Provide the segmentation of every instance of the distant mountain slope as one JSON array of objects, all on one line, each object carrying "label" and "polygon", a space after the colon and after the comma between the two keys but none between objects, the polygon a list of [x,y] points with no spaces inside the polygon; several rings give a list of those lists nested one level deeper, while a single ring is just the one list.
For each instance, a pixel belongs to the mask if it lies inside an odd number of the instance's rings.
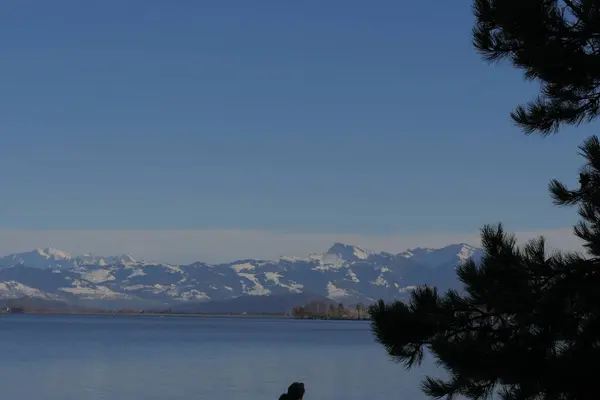
[{"label": "distant mountain slope", "polygon": [[246,295],[231,299],[216,301],[185,303],[175,305],[172,309],[173,312],[199,313],[260,313],[281,314],[289,312],[293,307],[306,304],[313,301],[320,301],[327,305],[332,304],[338,304],[331,300],[322,296],[301,293],[299,294],[290,294],[262,296],[256,296]]},{"label": "distant mountain slope", "polygon": [[54,300],[49,300],[26,297],[20,298],[0,299],[0,308],[21,308],[27,311],[50,310],[57,312],[65,312],[80,311],[77,307],[64,301]]},{"label": "distant mountain slope", "polygon": [[[334,243],[326,253],[312,254],[305,258],[283,257],[276,261],[256,260],[242,260],[230,263],[212,265],[199,262],[187,265],[163,264],[135,260],[128,255],[103,257],[89,255],[73,256],[66,252],[50,248],[15,254],[0,258],[0,298],[5,299],[28,297],[49,300],[64,300],[75,303],[96,304],[110,302],[113,306],[185,304],[194,307],[200,302],[213,302],[212,308],[226,303],[231,307],[243,300],[268,303],[274,298],[307,293],[347,304],[366,303],[382,298],[387,300],[406,297],[413,287],[423,284],[431,284],[443,288],[456,287],[455,267],[470,257],[478,260],[481,256],[481,250],[466,244],[451,245],[440,249],[412,249],[399,254],[372,252],[348,244]],[[266,296],[275,296],[266,300]]]}]

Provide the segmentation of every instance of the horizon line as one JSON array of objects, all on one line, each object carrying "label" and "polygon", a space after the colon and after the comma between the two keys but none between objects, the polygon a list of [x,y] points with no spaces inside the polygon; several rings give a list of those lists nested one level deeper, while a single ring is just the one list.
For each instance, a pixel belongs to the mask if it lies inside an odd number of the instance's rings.
[{"label": "horizon line", "polygon": [[[464,243],[476,247],[481,247],[479,231],[471,233],[438,232],[395,235],[379,235],[336,233],[284,233],[276,230],[228,229],[159,229],[155,230],[63,229],[14,229],[0,228],[0,255],[8,255],[46,247],[65,249],[74,254],[128,254],[137,259],[168,263],[187,264],[202,260],[207,263],[220,263],[246,259],[275,260],[282,256],[297,257],[318,253],[317,249],[328,249],[332,243],[339,242],[375,252],[386,252],[396,254],[419,247],[439,249],[449,245]],[[524,232],[513,232],[521,244],[541,235],[546,238],[549,248],[571,251],[582,251],[581,239],[574,237],[572,227]]]}]

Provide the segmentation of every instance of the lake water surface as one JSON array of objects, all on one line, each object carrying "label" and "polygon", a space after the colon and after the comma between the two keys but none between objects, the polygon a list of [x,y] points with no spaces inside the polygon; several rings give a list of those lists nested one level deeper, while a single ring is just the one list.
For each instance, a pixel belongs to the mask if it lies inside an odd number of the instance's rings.
[{"label": "lake water surface", "polygon": [[234,399],[257,400],[277,399],[293,380],[304,381],[308,390],[305,399],[357,400],[420,399],[426,398],[419,390],[419,382],[425,374],[435,372],[431,362],[421,368],[408,372],[388,358],[382,346],[374,342],[368,322],[350,321],[305,321],[282,319],[133,316],[56,316],[6,315],[0,317],[0,397],[4,399],[34,400],[125,400]]}]

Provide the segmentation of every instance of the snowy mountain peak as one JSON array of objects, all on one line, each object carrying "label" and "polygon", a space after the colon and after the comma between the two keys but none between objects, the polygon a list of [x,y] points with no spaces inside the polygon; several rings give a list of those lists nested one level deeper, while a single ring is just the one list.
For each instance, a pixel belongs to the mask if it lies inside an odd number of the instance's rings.
[{"label": "snowy mountain peak", "polygon": [[118,256],[100,257],[88,253],[78,256],[74,256],[65,251],[50,247],[38,248],[27,252],[11,254],[4,257],[0,257],[0,267],[15,265],[23,265],[29,267],[47,269],[55,269],[74,268],[86,266],[105,266],[117,264],[132,265],[139,263],[131,255],[123,254]]},{"label": "snowy mountain peak", "polygon": [[457,254],[458,258],[463,262],[473,257],[479,252],[480,252],[480,249],[475,248],[475,247],[465,243],[462,243],[457,246],[461,246],[460,247]]},{"label": "snowy mountain peak", "polygon": [[465,243],[460,243],[447,246],[439,249],[423,248],[418,248],[410,249],[399,254],[399,256],[424,264],[435,264],[440,262],[440,260],[455,260],[455,264],[460,264],[471,258],[477,259],[481,257],[482,250]]},{"label": "snowy mountain peak", "polygon": [[137,262],[137,260],[130,255],[126,254],[121,254],[123,255],[113,257],[113,259],[119,262],[119,263],[128,264],[133,264]]},{"label": "snowy mountain peak", "polygon": [[68,260],[72,259],[72,255],[67,252],[57,249],[50,247],[44,248],[38,248],[33,251],[42,257],[47,259],[62,260]]},{"label": "snowy mountain peak", "polygon": [[341,258],[348,261],[365,260],[369,257],[370,252],[355,246],[351,245],[344,244],[336,242],[329,249],[326,254],[331,255],[336,255]]},{"label": "snowy mountain peak", "polygon": [[114,256],[105,257],[95,256],[89,253],[85,253],[84,255],[78,256],[74,259],[77,265],[97,265],[101,266],[115,264],[126,264],[126,265],[139,263],[133,256],[126,254]]}]

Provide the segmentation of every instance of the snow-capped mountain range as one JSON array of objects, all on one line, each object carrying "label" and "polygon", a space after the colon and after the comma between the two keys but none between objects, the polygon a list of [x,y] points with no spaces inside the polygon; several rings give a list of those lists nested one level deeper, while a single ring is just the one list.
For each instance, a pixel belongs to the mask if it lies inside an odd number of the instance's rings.
[{"label": "snow-capped mountain range", "polygon": [[232,263],[210,264],[199,262],[187,265],[163,264],[136,260],[128,255],[99,257],[88,254],[77,256],[53,248],[37,249],[29,252],[14,254],[0,258],[0,298],[12,298],[29,297],[43,299],[75,301],[89,301],[152,302],[156,304],[169,304],[193,301],[224,300],[246,295],[255,296],[279,295],[293,293],[310,293],[346,303],[369,303],[380,298],[388,300],[405,297],[416,285],[431,284],[443,289],[457,286],[455,267],[470,257],[477,261],[482,256],[482,250],[466,244],[451,245],[440,249],[415,248],[398,254],[368,251],[351,245],[335,243],[324,253],[312,254],[305,258],[283,257],[276,261],[256,260],[240,260]]}]

